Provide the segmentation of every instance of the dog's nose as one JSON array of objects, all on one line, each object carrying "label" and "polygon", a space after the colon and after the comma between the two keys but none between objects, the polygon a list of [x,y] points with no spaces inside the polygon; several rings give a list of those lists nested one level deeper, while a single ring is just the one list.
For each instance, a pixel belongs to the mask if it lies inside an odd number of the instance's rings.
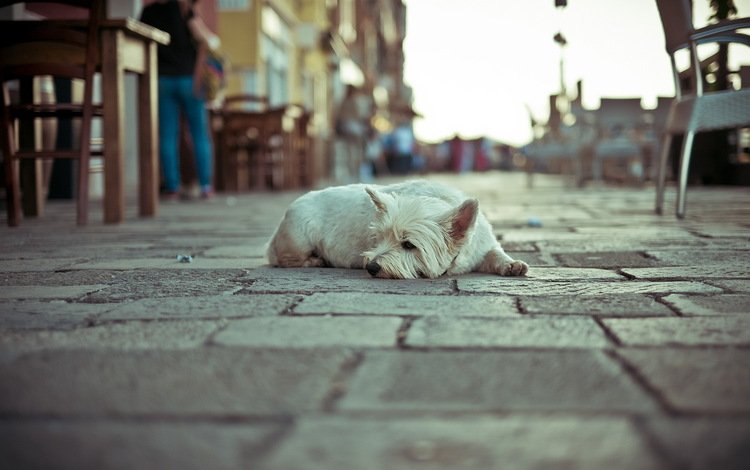
[{"label": "dog's nose", "polygon": [[366,269],[369,274],[373,276],[376,276],[381,269],[381,267],[378,263],[374,261],[370,261],[366,266]]}]

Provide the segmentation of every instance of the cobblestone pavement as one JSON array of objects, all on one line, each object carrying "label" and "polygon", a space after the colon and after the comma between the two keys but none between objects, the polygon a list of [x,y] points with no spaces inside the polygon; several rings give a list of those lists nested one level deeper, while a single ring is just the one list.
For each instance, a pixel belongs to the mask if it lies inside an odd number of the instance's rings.
[{"label": "cobblestone pavement", "polygon": [[[476,196],[507,251],[532,265],[527,278],[508,278],[480,275],[409,281],[371,279],[363,270],[274,269],[264,266],[263,245],[295,193],[253,194],[163,206],[157,219],[138,220],[131,203],[126,224],[104,227],[96,210],[89,227],[75,228],[72,203],[52,203],[46,216],[0,232],[0,468],[88,468],[435,469],[574,469],[747,469],[750,462],[750,190],[690,188],[687,220],[652,216],[653,188],[570,188],[554,178],[538,178],[532,191],[526,188],[523,175],[487,174],[467,176],[433,175]],[[179,254],[193,255],[193,263],[178,263]],[[541,228],[527,222],[538,217]]]}]

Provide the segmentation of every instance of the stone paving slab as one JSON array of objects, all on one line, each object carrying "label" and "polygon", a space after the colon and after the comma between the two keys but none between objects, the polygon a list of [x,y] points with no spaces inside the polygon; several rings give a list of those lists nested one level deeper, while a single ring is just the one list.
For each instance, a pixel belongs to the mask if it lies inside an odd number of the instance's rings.
[{"label": "stone paving slab", "polygon": [[613,252],[624,251],[647,252],[657,250],[680,249],[698,249],[707,246],[707,242],[701,239],[695,238],[663,239],[646,239],[642,237],[627,239],[620,237],[615,237],[598,239],[580,235],[566,239],[549,239],[545,238],[535,239],[536,244],[542,252],[549,252],[557,254],[595,252]]},{"label": "stone paving slab", "polygon": [[535,244],[531,242],[503,242],[502,247],[506,253],[523,253],[526,255],[534,253],[539,253],[537,248]]},{"label": "stone paving slab", "polygon": [[533,231],[525,230],[518,230],[506,231],[502,233],[501,243],[511,242],[516,243],[547,241],[552,240],[556,242],[559,241],[571,241],[580,239],[580,236],[568,229],[561,229],[538,229]]},{"label": "stone paving slab", "polygon": [[[188,263],[177,261],[176,256],[169,258],[141,258],[89,261],[74,264],[69,268],[81,270],[87,269],[104,270],[131,270],[138,269],[191,270],[208,269],[212,270],[219,269],[245,269],[262,266],[268,262],[257,258],[222,258],[193,256],[193,261]],[[191,252],[185,253],[181,252],[177,254],[191,255]]]},{"label": "stone paving slab", "polygon": [[90,271],[73,271],[66,270],[62,271],[41,271],[10,273],[0,273],[0,286],[63,286],[102,285],[110,285],[117,282],[121,279],[126,279],[126,273],[121,272],[92,270]]},{"label": "stone paving slab", "polygon": [[705,249],[712,250],[716,249],[723,250],[748,251],[748,242],[746,239],[738,238],[713,238],[711,239],[705,239]]},{"label": "stone paving slab", "polygon": [[433,295],[407,296],[395,294],[341,293],[325,292],[305,297],[292,311],[297,315],[317,315],[336,314],[359,315],[391,315],[412,316],[443,315],[453,317],[474,317],[493,318],[510,316],[515,317],[519,315],[514,297],[507,296],[437,296]]},{"label": "stone paving slab", "polygon": [[163,260],[167,262],[175,259],[178,253],[185,253],[190,254],[199,253],[209,247],[190,244],[175,246],[164,246],[162,240],[156,239],[146,244],[119,244],[109,243],[100,245],[96,244],[86,245],[85,251],[76,246],[65,246],[53,251],[42,250],[31,253],[28,257],[38,260],[62,259],[66,256],[71,257],[78,256],[73,263],[65,265],[58,269],[69,269],[75,264],[86,266],[86,263],[95,264],[93,263],[112,264],[117,261],[124,264],[132,260],[144,260],[145,265],[156,264],[155,260]]},{"label": "stone paving slab", "polygon": [[304,348],[349,347],[392,347],[396,345],[397,333],[402,323],[402,319],[389,317],[363,317],[359,318],[349,317],[331,317],[323,319],[311,317],[262,317],[230,321],[227,327],[213,339],[216,344],[231,346],[241,346],[257,348],[285,348],[289,349]]},{"label": "stone paving slab", "polygon": [[688,412],[721,412],[729,414],[746,413],[750,411],[750,350],[729,348],[723,349],[671,349],[631,349],[619,350],[618,354],[635,367],[648,383],[655,387],[676,410]]},{"label": "stone paving slab", "polygon": [[171,422],[165,421],[137,422],[96,420],[76,421],[63,420],[34,421],[0,421],[0,467],[8,469],[49,468],[82,469],[125,469],[157,470],[178,468],[189,470],[254,468],[255,463],[270,449],[270,443],[285,431],[286,425],[273,423],[191,422]]},{"label": "stone paving slab", "polygon": [[172,322],[150,322],[146,324],[139,322],[132,322],[101,325],[93,327],[51,331],[23,331],[7,332],[0,336],[0,351],[17,354],[38,350],[77,349],[116,349],[120,350],[161,349],[184,349],[200,347],[207,341],[209,337],[221,327],[221,323],[214,321],[186,321]]},{"label": "stone paving slab", "polygon": [[265,258],[265,242],[269,239],[265,236],[262,240],[258,240],[253,244],[230,246],[216,246],[204,251],[202,254],[203,257],[214,258],[240,258],[244,259],[251,258]]},{"label": "stone paving slab", "polygon": [[314,417],[301,419],[287,440],[258,467],[264,469],[298,469],[344,470],[367,467],[367,462],[378,462],[368,468],[397,469],[488,469],[492,468],[515,469],[569,468],[584,469],[652,469],[661,468],[658,460],[639,437],[631,424],[623,418],[579,418],[563,416],[513,416],[498,418],[481,416],[472,418],[421,419],[393,418],[389,419],[334,417]]},{"label": "stone paving slab", "polygon": [[551,267],[540,267],[529,271],[526,278],[532,280],[545,280],[566,281],[570,280],[591,281],[624,280],[626,278],[613,271],[604,269],[592,268]]},{"label": "stone paving slab", "polygon": [[707,296],[703,296],[676,294],[664,296],[663,300],[677,310],[683,315],[692,315],[696,316],[701,315],[715,315],[738,314],[743,315],[750,314],[750,295],[746,294],[730,294]]},{"label": "stone paving slab", "polygon": [[710,268],[705,265],[682,266],[674,267],[642,268],[628,268],[622,269],[624,273],[639,279],[648,279],[652,280],[665,279],[695,279],[718,278],[750,278],[750,265],[738,263],[729,265],[712,265]]},{"label": "stone paving slab", "polygon": [[728,292],[735,293],[750,293],[750,279],[729,280],[725,280],[711,279],[709,282],[710,284],[720,288]]},{"label": "stone paving slab", "polygon": [[25,416],[43,415],[78,417],[126,416],[227,417],[270,415],[284,415],[320,409],[329,389],[330,382],[350,354],[332,350],[269,351],[240,348],[203,348],[205,349],[140,351],[86,350],[55,350],[32,353],[0,362],[0,415]]},{"label": "stone paving slab", "polygon": [[623,294],[653,294],[686,293],[720,293],[721,289],[700,282],[688,281],[641,282],[631,281],[608,282],[596,281],[544,281],[527,278],[509,278],[491,277],[487,275],[468,275],[457,279],[457,287],[460,292],[471,293],[482,293],[504,295],[548,296],[560,295],[595,296],[608,295],[612,293]]},{"label": "stone paving slab", "polygon": [[363,269],[306,268],[302,269],[270,268],[261,268],[250,271],[242,281],[250,285],[242,291],[249,292],[262,292],[266,293],[283,292],[313,293],[320,292],[349,292],[390,293],[419,295],[454,294],[450,278],[404,280],[384,279],[374,279]]},{"label": "stone paving slab", "polygon": [[283,313],[300,300],[301,296],[285,294],[260,294],[258,295],[220,295],[183,297],[169,297],[156,299],[148,298],[120,304],[97,317],[97,321],[114,320],[156,319],[175,318],[225,318],[259,316],[271,316]]},{"label": "stone paving slab", "polygon": [[[679,250],[649,251],[647,254],[657,260],[659,264],[664,266],[669,265],[679,266],[702,265],[710,265],[719,263],[733,265],[739,265],[750,266],[750,242],[745,246],[745,250],[724,250],[711,249],[689,250]],[[637,266],[628,266],[631,267],[639,267]]]},{"label": "stone paving slab", "polygon": [[588,252],[584,253],[564,253],[555,255],[561,265],[574,268],[603,268],[618,269],[624,267],[648,267],[657,265],[656,261],[639,252]]},{"label": "stone paving slab", "polygon": [[0,286],[0,299],[50,299],[73,300],[79,299],[85,296],[107,290],[108,286],[99,284],[97,285],[59,286]]},{"label": "stone paving slab", "polygon": [[94,318],[115,308],[117,304],[88,304],[68,302],[59,300],[45,301],[32,300],[30,301],[8,301],[0,302],[0,331],[14,329],[68,329],[83,326],[91,322]]},{"label": "stone paving slab", "polygon": [[622,239],[691,239],[696,237],[688,231],[681,227],[673,225],[656,225],[642,226],[630,224],[627,226],[608,224],[605,225],[593,226],[583,225],[575,228],[575,232],[586,236],[592,236],[597,238]]},{"label": "stone paving slab", "polygon": [[520,306],[523,312],[529,314],[556,315],[588,315],[626,317],[651,316],[669,316],[674,315],[670,308],[650,296],[641,294],[617,294],[607,295],[603,294],[595,296],[565,295],[533,296],[520,296]]},{"label": "stone paving slab", "polygon": [[79,258],[56,258],[52,259],[46,258],[38,259],[4,259],[0,260],[0,272],[8,272],[13,273],[29,271],[53,271],[63,269],[81,261]]},{"label": "stone paving slab", "polygon": [[696,230],[700,233],[700,235],[711,238],[723,238],[732,237],[747,241],[748,241],[748,235],[747,218],[745,218],[745,223],[741,224],[704,225]]},{"label": "stone paving slab", "polygon": [[750,316],[722,316],[722,317],[670,318],[609,319],[602,320],[606,326],[623,344],[631,346],[680,345],[750,345]]},{"label": "stone paving slab", "polygon": [[700,418],[688,417],[656,417],[645,420],[644,425],[663,454],[669,457],[672,468],[740,470],[747,469],[750,458],[750,419],[733,417],[724,418],[704,417]]},{"label": "stone paving slab", "polygon": [[107,289],[86,296],[84,301],[94,303],[124,302],[148,298],[181,297],[186,297],[234,294],[244,285],[238,279],[245,271],[232,269],[226,270],[194,270],[188,269],[176,270],[144,269],[121,272]]},{"label": "stone paving slab", "polygon": [[532,267],[542,266],[543,267],[554,267],[559,265],[551,253],[543,253],[519,251],[510,251],[506,249],[506,253],[514,259],[522,260]]},{"label": "stone paving slab", "polygon": [[348,392],[340,402],[340,410],[404,411],[408,410],[475,411],[615,411],[637,413],[654,412],[655,406],[651,399],[628,378],[622,375],[619,366],[599,351],[554,350],[550,351],[517,350],[507,351],[466,352],[432,351],[369,352],[350,381]]},{"label": "stone paving slab", "polygon": [[591,214],[582,208],[572,206],[565,208],[552,204],[542,203],[533,207],[533,209],[523,207],[503,205],[483,206],[479,206],[488,219],[494,222],[521,224],[526,225],[529,218],[534,217],[538,218],[547,226],[553,222],[558,223],[567,219],[584,220],[591,220]]},{"label": "stone paving slab", "polygon": [[489,321],[485,319],[456,319],[441,317],[429,317],[422,319],[418,319],[412,324],[405,342],[406,346],[425,347],[513,347],[536,348],[604,348],[610,344],[601,328],[591,318],[575,317],[543,317],[515,319],[500,319]]}]

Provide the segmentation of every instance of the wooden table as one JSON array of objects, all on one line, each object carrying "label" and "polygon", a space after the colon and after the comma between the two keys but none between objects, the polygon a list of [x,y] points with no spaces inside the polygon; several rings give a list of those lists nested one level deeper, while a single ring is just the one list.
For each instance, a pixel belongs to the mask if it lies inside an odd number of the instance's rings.
[{"label": "wooden table", "polygon": [[[125,145],[126,141],[125,122],[125,93],[124,78],[126,73],[133,73],[137,75],[138,90],[136,100],[137,107],[138,167],[139,216],[155,216],[158,209],[159,166],[158,161],[158,87],[157,44],[169,44],[169,34],[131,18],[105,20],[102,25],[101,36],[101,60],[100,64],[103,114],[104,168],[104,223],[118,223],[124,221],[125,203]],[[64,20],[41,20],[54,24],[61,24],[85,27],[86,21]],[[0,28],[23,28],[25,21],[0,21]]]},{"label": "wooden table", "polygon": [[166,44],[170,41],[168,34],[131,18],[114,20],[106,20],[103,25],[101,46],[102,50],[101,68],[104,117],[104,223],[118,223],[124,221],[125,199],[125,100],[124,79],[125,73],[136,73],[138,78],[137,107],[139,153],[138,171],[139,216],[153,216],[157,214],[159,177],[158,142],[158,86],[157,43]]}]

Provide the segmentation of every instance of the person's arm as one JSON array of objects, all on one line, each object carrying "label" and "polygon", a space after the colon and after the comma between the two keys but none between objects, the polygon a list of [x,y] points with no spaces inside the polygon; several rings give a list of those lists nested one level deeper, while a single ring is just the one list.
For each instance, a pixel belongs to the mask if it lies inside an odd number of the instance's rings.
[{"label": "person's arm", "polygon": [[200,17],[194,14],[191,18],[188,19],[188,27],[194,39],[199,43],[206,46],[211,50],[215,50],[219,48],[221,44],[220,38],[208,28]]},{"label": "person's arm", "polygon": [[[186,13],[187,19],[186,19],[188,28],[191,34],[197,43],[197,54],[196,63],[193,75],[193,92],[196,96],[200,96],[202,84],[201,76],[202,66],[206,59],[207,50],[217,50],[220,46],[220,39],[207,27],[194,8],[190,8]],[[180,5],[186,5],[183,1]]]}]

